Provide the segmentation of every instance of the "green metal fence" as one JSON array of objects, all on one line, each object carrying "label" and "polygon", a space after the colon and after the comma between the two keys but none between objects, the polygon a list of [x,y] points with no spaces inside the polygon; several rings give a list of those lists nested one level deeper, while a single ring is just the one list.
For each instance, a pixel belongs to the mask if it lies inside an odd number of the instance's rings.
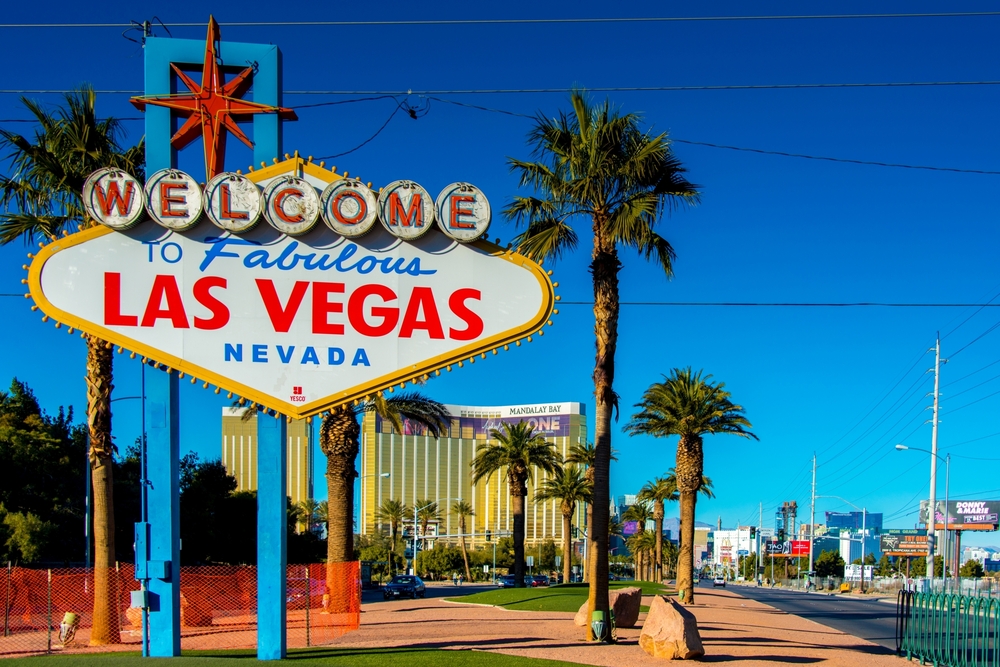
[{"label": "green metal fence", "polygon": [[897,619],[896,628],[897,652],[909,659],[918,658],[922,664],[931,663],[937,667],[1000,667],[1000,599],[945,593],[919,593],[905,590],[899,592],[897,599]]}]

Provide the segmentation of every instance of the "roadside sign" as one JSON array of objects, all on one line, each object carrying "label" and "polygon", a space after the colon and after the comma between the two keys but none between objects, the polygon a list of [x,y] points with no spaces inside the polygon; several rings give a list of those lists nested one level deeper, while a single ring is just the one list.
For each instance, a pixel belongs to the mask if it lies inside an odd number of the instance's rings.
[{"label": "roadside sign", "polygon": [[533,567],[534,565],[534,557],[530,555],[526,557],[528,567]]},{"label": "roadside sign", "polygon": [[738,556],[748,556],[749,554],[749,550],[741,549],[737,551]]},{"label": "roadside sign", "polygon": [[562,561],[562,557],[560,556],[555,556],[555,565],[557,568],[560,567]]}]

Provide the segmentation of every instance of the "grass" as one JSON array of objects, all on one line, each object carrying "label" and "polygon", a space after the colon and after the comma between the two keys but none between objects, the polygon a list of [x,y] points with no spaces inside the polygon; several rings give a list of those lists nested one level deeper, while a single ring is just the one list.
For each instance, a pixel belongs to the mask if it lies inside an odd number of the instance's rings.
[{"label": "grass", "polygon": [[[289,650],[288,660],[297,666],[354,667],[384,667],[390,664],[394,667],[481,667],[578,667],[575,663],[520,657],[481,651],[452,651],[436,649],[405,648],[365,649],[322,648]],[[137,653],[106,653],[102,654],[40,656],[3,660],[4,665],[23,665],[27,667],[38,667],[50,665],[54,667],[148,667],[150,659],[144,659]],[[170,659],[169,667],[250,667],[257,663],[255,651],[206,651],[186,652],[182,657]]]},{"label": "grass", "polygon": [[[449,601],[501,606],[510,610],[539,611],[576,612],[587,599],[589,590],[587,584],[566,584],[548,587],[515,589],[511,588],[497,589],[455,598],[449,598]],[[612,582],[611,589],[635,586],[641,588],[644,595],[666,595],[670,594],[665,587],[651,582]],[[642,610],[649,610],[644,606]]]}]

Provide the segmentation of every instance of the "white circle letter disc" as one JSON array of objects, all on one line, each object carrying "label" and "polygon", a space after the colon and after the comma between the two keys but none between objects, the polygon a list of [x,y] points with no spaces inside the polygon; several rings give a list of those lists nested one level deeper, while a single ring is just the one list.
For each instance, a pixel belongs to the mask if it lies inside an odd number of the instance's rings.
[{"label": "white circle letter disc", "polygon": [[256,185],[244,176],[238,174],[225,172],[217,175],[208,182],[205,188],[205,212],[209,219],[220,228],[235,233],[242,233],[250,230],[258,223],[262,210],[261,192]]},{"label": "white circle letter disc", "polygon": [[467,243],[480,239],[487,231],[491,221],[491,209],[488,200],[479,188],[467,183],[453,183],[442,190],[436,201],[437,222],[444,233],[451,238],[459,242]]},{"label": "white circle letter disc", "polygon": [[126,230],[134,226],[141,220],[144,206],[144,196],[141,184],[132,176],[118,169],[102,168],[89,176],[83,187],[83,201],[85,209],[92,219],[115,230]]},{"label": "white circle letter disc", "polygon": [[434,203],[425,189],[412,181],[399,180],[391,183],[382,189],[378,200],[379,216],[384,227],[392,234],[404,240],[414,240],[426,233],[433,226]]},{"label": "white circle letter disc", "polygon": [[330,184],[321,194],[321,211],[324,222],[335,232],[343,237],[354,238],[362,236],[371,230],[377,218],[377,201],[372,191],[359,181],[348,179],[341,179]]},{"label": "white circle letter disc", "polygon": [[300,235],[312,230],[319,218],[319,196],[310,184],[299,178],[289,176],[279,178],[269,184],[263,191],[264,209],[265,218],[276,229],[290,236]]},{"label": "white circle letter disc", "polygon": [[166,228],[176,231],[183,231],[197,224],[203,208],[203,194],[200,186],[190,175],[175,169],[164,169],[155,173],[147,180],[145,191],[148,215],[156,222]]}]

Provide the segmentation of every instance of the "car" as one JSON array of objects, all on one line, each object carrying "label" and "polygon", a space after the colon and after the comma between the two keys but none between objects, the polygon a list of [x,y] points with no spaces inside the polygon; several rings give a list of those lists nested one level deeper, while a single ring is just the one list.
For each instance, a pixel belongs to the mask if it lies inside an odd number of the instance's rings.
[{"label": "car", "polygon": [[550,585],[550,581],[548,576],[544,575],[533,575],[531,578],[533,587],[546,587]]},{"label": "car", "polygon": [[718,576],[713,579],[713,587],[718,587],[720,586],[725,587],[726,583],[725,577]]},{"label": "car", "polygon": [[515,575],[503,575],[497,579],[497,586],[500,588],[511,588],[515,587]]},{"label": "car", "polygon": [[419,577],[412,575],[396,575],[383,589],[383,595],[385,600],[407,597],[414,599],[418,597],[423,598],[425,595],[425,584]]}]

